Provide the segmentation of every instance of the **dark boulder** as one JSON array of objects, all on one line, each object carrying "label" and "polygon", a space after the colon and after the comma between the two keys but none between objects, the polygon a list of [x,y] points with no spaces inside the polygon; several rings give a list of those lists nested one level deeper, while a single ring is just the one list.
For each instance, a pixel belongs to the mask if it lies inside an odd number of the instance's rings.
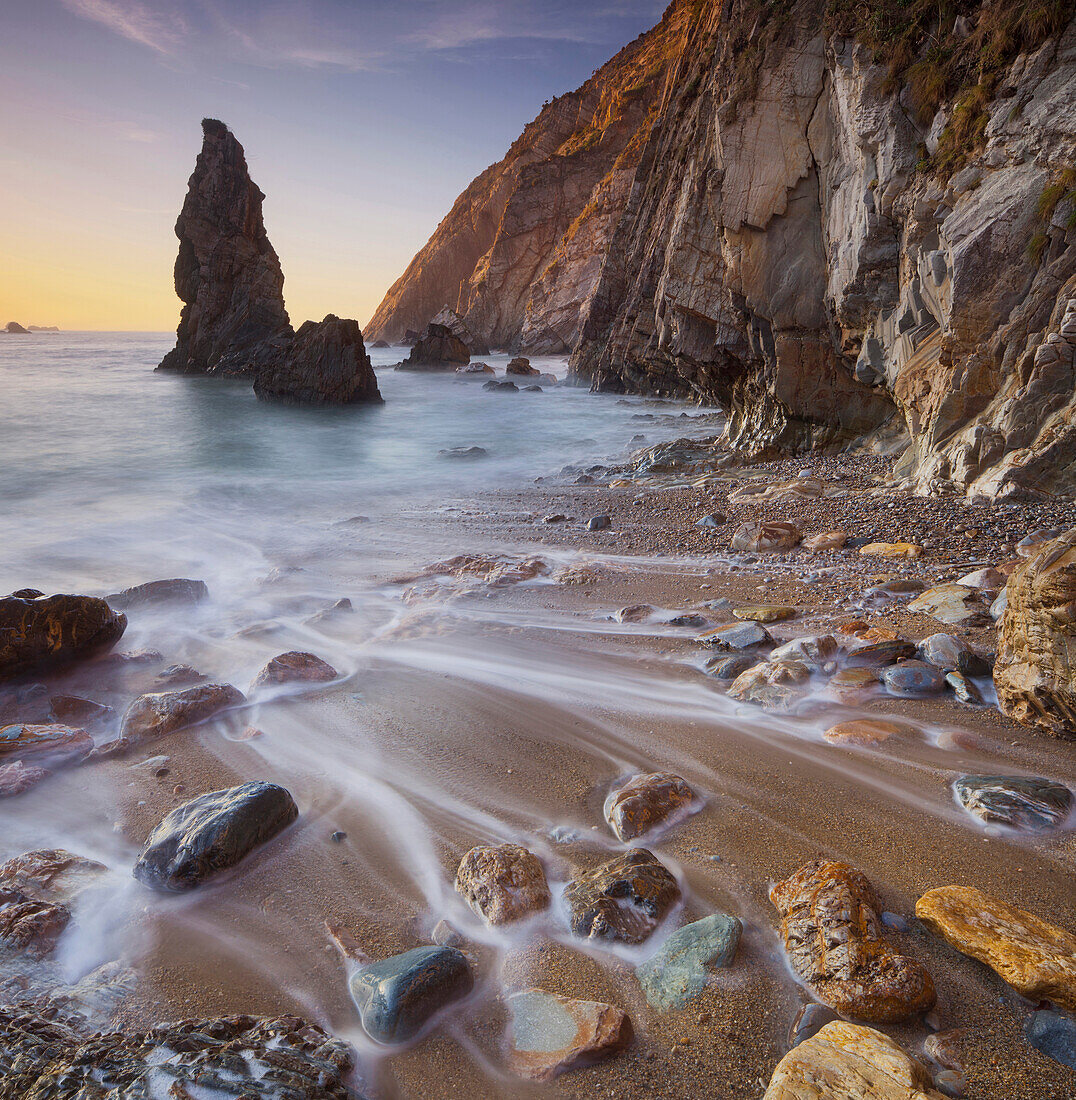
[{"label": "dark boulder", "polygon": [[531,366],[529,359],[524,357],[516,357],[509,362],[506,368],[506,375],[529,376],[539,376],[542,372]]},{"label": "dark boulder", "polygon": [[417,948],[362,967],[350,977],[349,988],[365,1029],[375,1040],[385,1043],[405,1042],[416,1035],[437,1011],[469,994],[475,982],[470,965],[462,952],[452,947],[427,946]]},{"label": "dark boulder", "polygon": [[122,636],[127,624],[126,616],[114,612],[105,601],[94,597],[74,595],[55,595],[28,599],[13,596],[0,599],[0,681],[14,678],[35,670],[55,669],[72,663],[113,645]]},{"label": "dark boulder", "polygon": [[29,334],[29,330],[18,322],[14,321],[11,321],[6,324],[4,331],[9,334]]},{"label": "dark boulder", "polygon": [[207,598],[209,594],[207,586],[203,581],[184,578],[174,578],[152,581],[131,587],[105,597],[106,602],[115,609],[126,610],[139,606],[165,604],[192,604]]},{"label": "dark boulder", "polygon": [[261,670],[252,683],[251,690],[294,682],[329,682],[338,678],[339,674],[335,668],[314,654],[301,651],[290,651],[273,657]]},{"label": "dark boulder", "polygon": [[254,383],[254,392],[260,399],[306,405],[339,405],[382,401],[373,369],[363,343],[362,334],[355,320],[339,318],[330,314],[320,323],[307,320],[290,340],[278,342],[260,365]]},{"label": "dark boulder", "polygon": [[299,811],[290,793],[282,787],[263,781],[251,781],[232,788],[204,794],[185,803],[168,814],[149,836],[134,868],[134,876],[145,885],[160,891],[181,892],[195,888],[216,874],[236,866],[254,850],[267,842],[297,819]]},{"label": "dark boulder", "polygon": [[461,341],[466,345],[472,355],[489,355],[491,351],[489,344],[472,330],[460,315],[446,305],[432,318],[430,323],[446,327]]},{"label": "dark boulder", "polygon": [[152,738],[165,735],[204,721],[221,711],[244,702],[245,696],[232,685],[215,683],[197,685],[176,691],[146,694],[133,701],[123,716],[119,738],[99,748],[96,756],[107,756],[132,748]]},{"label": "dark boulder", "polygon": [[381,349],[385,349],[391,346],[386,340],[378,339],[373,342],[370,346],[374,348]]},{"label": "dark boulder", "polygon": [[492,379],[483,384],[482,389],[491,392],[519,392],[519,387],[514,383],[510,381],[500,381]]},{"label": "dark boulder", "polygon": [[446,326],[431,323],[427,327],[421,338],[415,343],[407,359],[395,368],[402,371],[454,371],[458,365],[470,363],[470,348]]}]

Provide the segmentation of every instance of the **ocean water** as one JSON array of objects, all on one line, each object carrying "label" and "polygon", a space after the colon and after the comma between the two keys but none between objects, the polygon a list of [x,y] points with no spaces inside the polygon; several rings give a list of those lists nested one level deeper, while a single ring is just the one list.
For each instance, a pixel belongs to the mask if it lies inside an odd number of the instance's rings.
[{"label": "ocean water", "polygon": [[[436,508],[479,489],[516,485],[556,471],[566,462],[597,462],[623,455],[632,436],[646,428],[632,417],[648,407],[639,399],[592,395],[575,387],[545,389],[543,393],[493,394],[483,391],[479,380],[391,371],[407,349],[370,349],[386,405],[337,409],[308,409],[268,404],[255,399],[248,381],[157,374],[152,369],[175,340],[171,334],[86,332],[0,338],[0,495],[7,534],[0,552],[0,586],[107,592],[161,575],[222,576],[296,549],[310,529],[359,513],[386,521],[404,505]],[[486,448],[489,457],[471,461],[439,458],[440,449],[474,445]],[[535,367],[564,377],[565,359],[534,359]],[[485,359],[502,374],[509,356],[494,355]]]}]

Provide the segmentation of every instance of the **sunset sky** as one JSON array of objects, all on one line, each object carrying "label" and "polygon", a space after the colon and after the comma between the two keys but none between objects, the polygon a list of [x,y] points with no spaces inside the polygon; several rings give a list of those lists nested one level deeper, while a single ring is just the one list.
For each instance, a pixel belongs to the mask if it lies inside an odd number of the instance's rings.
[{"label": "sunset sky", "polygon": [[223,118],[244,145],[253,178],[265,193],[266,228],[284,266],[286,304],[294,324],[332,312],[365,320],[470,179],[499,158],[545,100],[578,86],[591,71],[660,17],[663,0],[165,0],[6,0],[0,35],[0,323],[55,324],[63,328],[168,330],[179,320],[171,273],[177,246],[173,228],[200,143],[202,116]]}]

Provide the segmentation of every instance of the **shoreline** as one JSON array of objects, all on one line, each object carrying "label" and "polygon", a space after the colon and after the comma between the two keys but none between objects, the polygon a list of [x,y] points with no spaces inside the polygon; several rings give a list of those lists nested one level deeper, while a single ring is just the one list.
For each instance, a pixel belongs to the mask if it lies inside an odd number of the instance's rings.
[{"label": "shoreline", "polygon": [[[940,1026],[973,1028],[966,1050],[969,1100],[1066,1097],[1073,1073],[1029,1048],[1020,1030],[1027,1008],[1000,980],[925,931],[911,916],[916,897],[933,886],[977,885],[1064,927],[1076,927],[1076,899],[1064,895],[1076,861],[1072,831],[1033,837],[990,836],[955,805],[948,784],[961,771],[1042,774],[1076,784],[1068,746],[1018,726],[990,707],[965,707],[948,694],[935,699],[872,698],[798,719],[732,703],[701,670],[700,627],[670,627],[663,621],[681,611],[721,620],[711,601],[787,603],[797,614],[768,628],[777,639],[829,631],[837,619],[862,617],[912,638],[952,629],[985,651],[994,627],[957,630],[895,605],[867,610],[855,607],[871,577],[958,577],[996,545],[982,507],[870,491],[883,460],[845,457],[761,464],[700,487],[549,483],[481,494],[451,513],[394,517],[427,537],[433,562],[443,551],[547,556],[552,567],[591,562],[587,584],[553,583],[549,577],[498,587],[467,576],[394,585],[389,574],[373,578],[372,590],[399,610],[367,635],[348,681],[285,700],[254,704],[246,718],[266,732],[252,741],[233,741],[235,722],[215,721],[147,744],[131,758],[62,773],[40,797],[76,798],[80,782],[107,780],[116,792],[118,829],[134,849],[166,812],[193,795],[258,776],[285,784],[301,804],[299,822],[233,874],[185,899],[141,898],[142,982],[116,1022],[132,1028],[164,1019],[234,1013],[301,1013],[356,1046],[363,1088],[373,1097],[469,1094],[475,1097],[633,1095],[756,1098],[780,1057],[797,1007],[811,997],[787,969],[766,887],[814,857],[845,858],[868,875],[887,907],[910,923],[890,940],[928,965],[938,986]],[[683,921],[720,909],[744,921],[740,954],[686,1009],[657,1013],[646,1004],[626,959],[573,941],[559,921],[532,930],[534,941],[485,933],[451,889],[458,859],[473,844],[515,840],[541,853],[554,887],[621,850],[602,822],[603,795],[620,774],[665,769],[682,774],[705,801],[703,809],[648,846],[679,876],[687,897]],[[365,1039],[348,996],[343,967],[322,925],[340,923],[376,959],[425,943],[444,917],[469,938],[479,983],[473,996],[418,1045],[388,1055]],[[567,1073],[549,1085],[522,1084],[502,1067],[503,992],[533,984],[560,994],[621,1005],[634,1022],[635,1044],[609,1061]],[[756,517],[844,527],[852,538],[926,531],[933,546],[914,562],[880,562],[850,550],[743,557],[726,549],[738,521]],[[848,497],[729,504],[727,494],[753,477],[788,481],[805,466],[831,480],[844,470]],[[872,750],[827,745],[819,735],[827,724],[856,715],[900,717],[925,732]],[[925,1027],[908,1024],[881,1028],[921,1060]],[[167,779],[143,783],[138,763],[161,753],[169,756]],[[650,622],[616,623],[616,609],[644,603],[656,608]],[[897,524],[880,531],[878,501],[895,498]],[[1004,527],[1010,533],[1052,512],[1031,507]],[[729,518],[720,528],[696,528],[698,515],[719,510]],[[588,533],[581,522],[595,513],[612,516],[609,530]],[[974,736],[940,744],[937,735],[954,728]],[[541,523],[550,512],[577,517],[566,523]],[[574,835],[559,843],[554,826]]]}]

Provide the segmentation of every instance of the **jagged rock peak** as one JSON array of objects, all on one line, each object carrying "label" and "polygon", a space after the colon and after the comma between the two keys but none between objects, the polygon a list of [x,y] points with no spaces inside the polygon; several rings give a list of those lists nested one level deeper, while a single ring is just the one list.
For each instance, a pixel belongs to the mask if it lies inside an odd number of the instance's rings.
[{"label": "jagged rock peak", "polygon": [[321,322],[307,321],[294,333],[284,306],[282,266],[267,237],[262,215],[263,194],[250,179],[242,146],[222,121],[203,118],[203,144],[176,227],[180,246],[175,268],[176,292],[184,303],[177,333],[177,344],[157,368],[184,372],[254,376],[254,390],[259,398],[297,404],[349,404],[382,401],[358,322],[329,315]]},{"label": "jagged rock peak", "polygon": [[263,341],[293,332],[283,300],[283,275],[279,260],[267,236],[262,215],[263,194],[250,178],[242,146],[221,120],[202,119],[203,143],[175,229],[180,245],[175,267],[175,290],[184,304],[177,332],[177,345],[161,363],[161,368],[193,373],[254,374]]}]

